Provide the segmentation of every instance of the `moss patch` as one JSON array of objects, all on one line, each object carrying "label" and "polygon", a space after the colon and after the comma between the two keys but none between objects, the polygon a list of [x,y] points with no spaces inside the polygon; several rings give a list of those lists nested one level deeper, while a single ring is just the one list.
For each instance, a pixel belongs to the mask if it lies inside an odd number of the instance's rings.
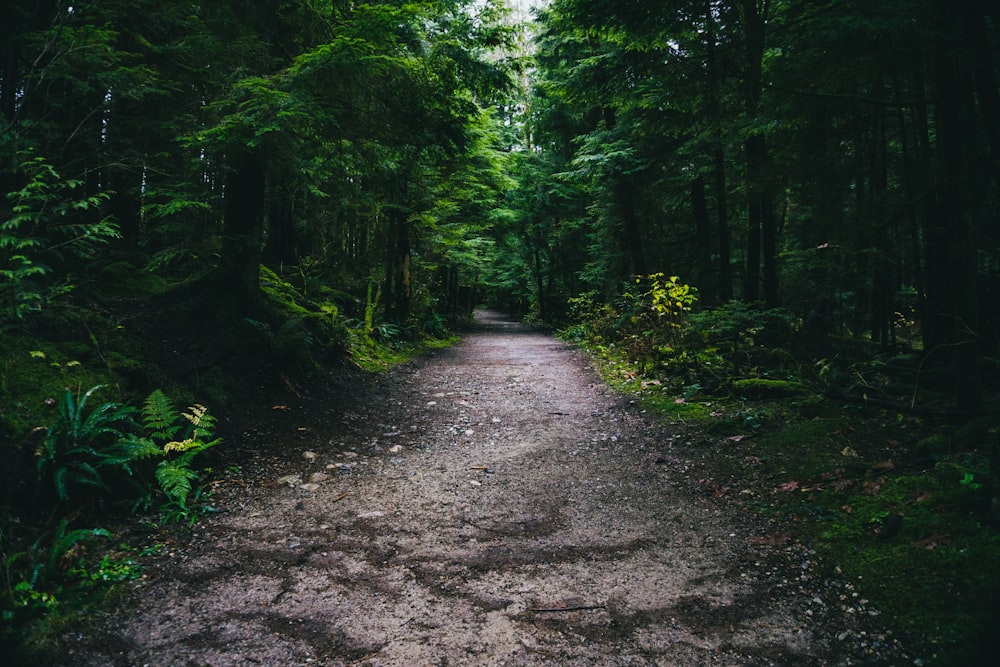
[{"label": "moss patch", "polygon": [[807,393],[807,388],[800,383],[794,381],[760,378],[747,378],[737,380],[732,383],[733,391],[738,396],[757,399],[766,398],[781,398],[800,395]]}]

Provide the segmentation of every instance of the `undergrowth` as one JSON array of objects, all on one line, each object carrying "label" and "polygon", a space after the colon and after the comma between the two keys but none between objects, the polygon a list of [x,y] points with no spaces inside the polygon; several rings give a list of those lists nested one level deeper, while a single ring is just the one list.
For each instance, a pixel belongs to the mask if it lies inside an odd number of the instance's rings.
[{"label": "undergrowth", "polygon": [[[886,369],[900,368],[899,354],[889,363],[862,355],[852,358],[843,351],[837,360],[797,360],[793,346],[794,324],[775,312],[753,313],[744,306],[730,306],[713,315],[711,311],[659,331],[637,331],[635,326],[649,327],[649,317],[584,299],[577,301],[579,321],[562,335],[591,349],[606,382],[684,432],[706,461],[702,488],[722,502],[734,503],[772,527],[763,541],[795,540],[814,552],[823,578],[851,582],[879,613],[877,620],[920,653],[924,664],[952,666],[990,663],[997,654],[1000,584],[1000,535],[990,518],[990,483],[1000,424],[994,417],[954,419],[947,412],[913,411],[908,399],[918,393]],[[933,405],[933,392],[920,390],[924,405]]]},{"label": "undergrowth", "polygon": [[215,417],[202,402],[206,396],[221,413],[257,403],[265,392],[301,392],[346,361],[375,373],[432,349],[453,344],[442,317],[432,314],[403,327],[380,321],[373,302],[365,320],[350,317],[352,298],[306,279],[261,268],[261,307],[254,317],[230,323],[218,319],[186,272],[119,261],[94,272],[93,281],[67,299],[46,301],[44,310],[0,330],[0,566],[0,655],[20,663],[46,662],[46,653],[67,627],[78,627],[117,595],[122,584],[139,577],[158,550],[156,542],[133,544],[102,526],[152,526],[152,531],[138,531],[140,542],[188,527],[211,511],[211,465],[227,453],[219,451]]}]

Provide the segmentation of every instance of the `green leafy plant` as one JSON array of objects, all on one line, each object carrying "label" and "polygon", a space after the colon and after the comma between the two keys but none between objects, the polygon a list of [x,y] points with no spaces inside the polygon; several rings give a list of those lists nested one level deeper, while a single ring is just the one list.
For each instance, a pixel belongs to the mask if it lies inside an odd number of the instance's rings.
[{"label": "green leafy plant", "polygon": [[156,454],[158,450],[127,435],[125,429],[131,426],[135,409],[118,402],[105,402],[91,408],[88,404],[91,397],[106,385],[96,385],[80,396],[68,390],[59,406],[59,416],[56,422],[47,429],[45,437],[36,453],[39,479],[48,481],[60,502],[71,501],[73,495],[86,488],[107,492],[111,491],[104,478],[105,468],[116,468],[131,476],[134,472],[132,465],[136,461]]},{"label": "green leafy plant", "polygon": [[78,198],[73,192],[83,185],[82,181],[63,178],[43,157],[33,156],[23,160],[19,170],[27,177],[27,183],[20,189],[5,195],[12,204],[0,222],[0,322],[23,318],[28,313],[39,310],[53,298],[73,288],[67,280],[57,281],[47,260],[58,259],[65,253],[83,257],[90,256],[96,248],[119,236],[118,228],[108,217],[94,222],[80,220],[82,215],[99,207],[109,197],[104,193]]},{"label": "green leafy plant", "polygon": [[[155,475],[160,488],[169,500],[168,504],[179,510],[177,517],[189,518],[191,509],[188,502],[195,482],[200,479],[200,474],[193,468],[195,457],[219,443],[220,439],[213,436],[215,420],[204,405],[196,404],[189,407],[187,412],[179,412],[170,399],[159,389],[148,396],[141,410],[143,424],[149,437],[137,439],[161,451],[164,458],[157,466]],[[162,446],[155,445],[156,441],[163,442]]]},{"label": "green leafy plant", "polygon": [[69,529],[69,518],[63,518],[51,533],[42,534],[27,550],[5,556],[5,566],[7,585],[6,615],[11,616],[20,608],[48,610],[58,606],[63,574],[74,568],[83,553],[83,543],[94,538],[110,538],[112,533],[102,528],[89,528]]}]

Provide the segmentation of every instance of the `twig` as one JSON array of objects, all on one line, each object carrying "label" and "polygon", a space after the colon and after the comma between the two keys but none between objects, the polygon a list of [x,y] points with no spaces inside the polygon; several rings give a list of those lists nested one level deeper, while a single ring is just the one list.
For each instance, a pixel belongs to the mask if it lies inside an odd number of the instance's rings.
[{"label": "twig", "polygon": [[331,501],[331,502],[335,503],[340,501],[344,499],[349,496],[349,493],[345,492],[343,493],[342,493]]},{"label": "twig", "polygon": [[577,611],[602,609],[606,608],[606,605],[581,605],[579,606],[573,606],[550,608],[530,608],[526,610],[535,613],[552,613]]}]

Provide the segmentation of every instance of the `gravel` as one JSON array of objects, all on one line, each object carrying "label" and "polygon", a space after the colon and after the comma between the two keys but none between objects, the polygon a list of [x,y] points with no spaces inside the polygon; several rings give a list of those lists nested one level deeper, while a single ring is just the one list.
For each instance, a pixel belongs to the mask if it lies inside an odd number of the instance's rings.
[{"label": "gravel", "polygon": [[223,511],[168,541],[161,555],[116,611],[62,638],[66,665],[920,665],[891,632],[881,629],[882,618],[850,581],[816,575],[825,569],[805,544],[767,537],[769,528],[698,484],[710,456],[676,427],[659,423],[610,391],[596,378],[585,355],[541,332],[480,312],[479,326],[459,344],[394,371],[376,386],[355,377],[344,400],[305,398],[280,407],[229,445],[244,459],[242,469],[217,483],[214,501]]}]

